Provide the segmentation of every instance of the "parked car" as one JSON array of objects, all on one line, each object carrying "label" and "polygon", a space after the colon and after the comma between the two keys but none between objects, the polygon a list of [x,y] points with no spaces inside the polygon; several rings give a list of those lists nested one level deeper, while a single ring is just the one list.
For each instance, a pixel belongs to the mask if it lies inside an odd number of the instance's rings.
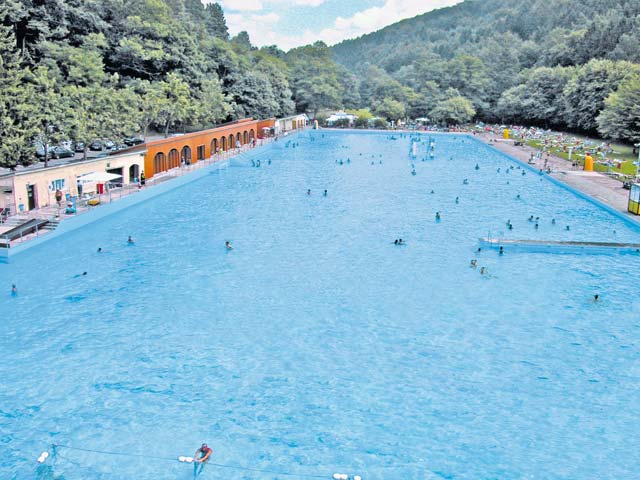
[{"label": "parked car", "polygon": [[121,145],[117,145],[116,148],[117,151],[123,150],[129,148],[129,146],[125,144],[119,144]]},{"label": "parked car", "polygon": [[109,140],[105,140],[103,143],[104,148],[108,150],[113,150],[115,146],[115,144],[113,141]]},{"label": "parked car", "polygon": [[127,137],[124,141],[125,144],[129,146],[133,146],[145,143],[145,142],[143,139],[132,137],[128,138]]},{"label": "parked car", "polygon": [[[36,154],[35,152],[36,157],[42,161],[44,160],[45,156],[45,150],[44,145],[40,144],[39,144],[37,145],[36,146]],[[52,151],[53,147],[52,146],[48,146],[46,155],[49,159],[53,157]]]},{"label": "parked car", "polygon": [[75,157],[75,153],[71,150],[67,148],[60,146],[54,146],[51,151],[51,155],[52,157],[57,159],[62,158],[73,158]]},{"label": "parked car", "polygon": [[83,153],[85,149],[85,144],[82,142],[76,142],[74,146],[74,151],[77,153]]},{"label": "parked car", "polygon": [[103,148],[103,144],[101,141],[97,140],[94,140],[89,146],[89,150],[94,151],[101,151]]}]

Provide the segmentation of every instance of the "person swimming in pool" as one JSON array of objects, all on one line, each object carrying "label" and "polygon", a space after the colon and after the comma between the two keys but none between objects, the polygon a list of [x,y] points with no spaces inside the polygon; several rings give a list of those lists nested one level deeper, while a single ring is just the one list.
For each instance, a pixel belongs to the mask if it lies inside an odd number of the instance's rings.
[{"label": "person swimming in pool", "polygon": [[15,297],[16,295],[17,297],[17,286],[14,284],[12,284],[11,295]]},{"label": "person swimming in pool", "polygon": [[226,241],[225,244],[225,248],[228,250],[233,250],[233,247],[230,241]]},{"label": "person swimming in pool", "polygon": [[203,443],[199,449],[195,451],[194,458],[194,478],[199,475],[210,458],[212,454],[212,449],[208,447],[207,443]]},{"label": "person swimming in pool", "polygon": [[472,259],[470,263],[470,265],[472,268],[476,268],[477,266],[477,261],[476,259]]},{"label": "person swimming in pool", "polygon": [[131,235],[129,235],[128,238],[127,242],[129,245],[133,245],[135,243]]},{"label": "person swimming in pool", "polygon": [[98,247],[97,252],[97,253],[101,253],[103,252],[102,247]]}]

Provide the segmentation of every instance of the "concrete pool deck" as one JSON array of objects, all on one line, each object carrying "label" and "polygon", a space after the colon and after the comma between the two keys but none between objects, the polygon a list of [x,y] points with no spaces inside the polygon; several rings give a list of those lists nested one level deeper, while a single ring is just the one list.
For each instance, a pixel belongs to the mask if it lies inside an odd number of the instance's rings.
[{"label": "concrete pool deck", "polygon": [[[571,163],[561,158],[551,155],[547,161],[547,167],[551,169],[550,176],[580,192],[601,202],[634,221],[638,221],[637,217],[627,211],[629,191],[623,189],[621,182],[597,172],[587,172],[578,167],[572,167]],[[532,153],[538,153],[537,149],[527,146],[515,146],[513,141],[503,139],[497,135],[490,133],[483,133],[474,136],[478,139],[504,153],[536,169],[545,169],[545,159],[534,158],[534,163],[528,163]]]}]

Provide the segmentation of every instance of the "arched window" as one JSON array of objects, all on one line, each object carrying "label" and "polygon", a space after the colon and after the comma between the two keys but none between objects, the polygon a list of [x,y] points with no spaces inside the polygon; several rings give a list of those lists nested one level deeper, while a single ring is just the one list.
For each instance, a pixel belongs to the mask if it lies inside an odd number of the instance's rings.
[{"label": "arched window", "polygon": [[235,148],[235,139],[233,134],[230,134],[229,136],[228,149],[232,149]]},{"label": "arched window", "polygon": [[252,140],[255,138],[255,134],[253,129],[252,128],[249,132],[249,139]]},{"label": "arched window", "polygon": [[227,149],[227,144],[226,137],[223,136],[221,139],[221,147],[223,151],[226,151]]},{"label": "arched window", "polygon": [[218,140],[214,138],[211,142],[211,155],[215,155],[217,153],[218,149]]},{"label": "arched window", "polygon": [[169,169],[175,168],[179,166],[179,154],[177,149],[172,149],[169,153]]},{"label": "arched window", "polygon": [[162,172],[167,170],[166,165],[166,158],[164,152],[160,152],[155,155],[154,160],[154,172],[157,173]]},{"label": "arched window", "polygon": [[191,150],[189,146],[184,146],[182,149],[181,155],[181,159],[186,165],[190,165],[192,161],[192,154]]},{"label": "arched window", "polygon": [[245,130],[243,133],[243,144],[245,144],[249,143],[248,132]]}]

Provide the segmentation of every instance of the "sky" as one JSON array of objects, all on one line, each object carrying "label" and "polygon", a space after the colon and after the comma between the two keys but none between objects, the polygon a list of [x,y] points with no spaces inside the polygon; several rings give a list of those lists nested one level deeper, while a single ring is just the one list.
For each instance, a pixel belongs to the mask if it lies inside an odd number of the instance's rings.
[{"label": "sky", "polygon": [[374,31],[403,19],[408,18],[436,9],[460,3],[462,0],[209,0],[205,3],[216,1],[223,7],[230,33],[234,35],[244,30],[249,33],[252,43],[257,46],[276,45],[284,50],[321,40],[330,45]]}]

